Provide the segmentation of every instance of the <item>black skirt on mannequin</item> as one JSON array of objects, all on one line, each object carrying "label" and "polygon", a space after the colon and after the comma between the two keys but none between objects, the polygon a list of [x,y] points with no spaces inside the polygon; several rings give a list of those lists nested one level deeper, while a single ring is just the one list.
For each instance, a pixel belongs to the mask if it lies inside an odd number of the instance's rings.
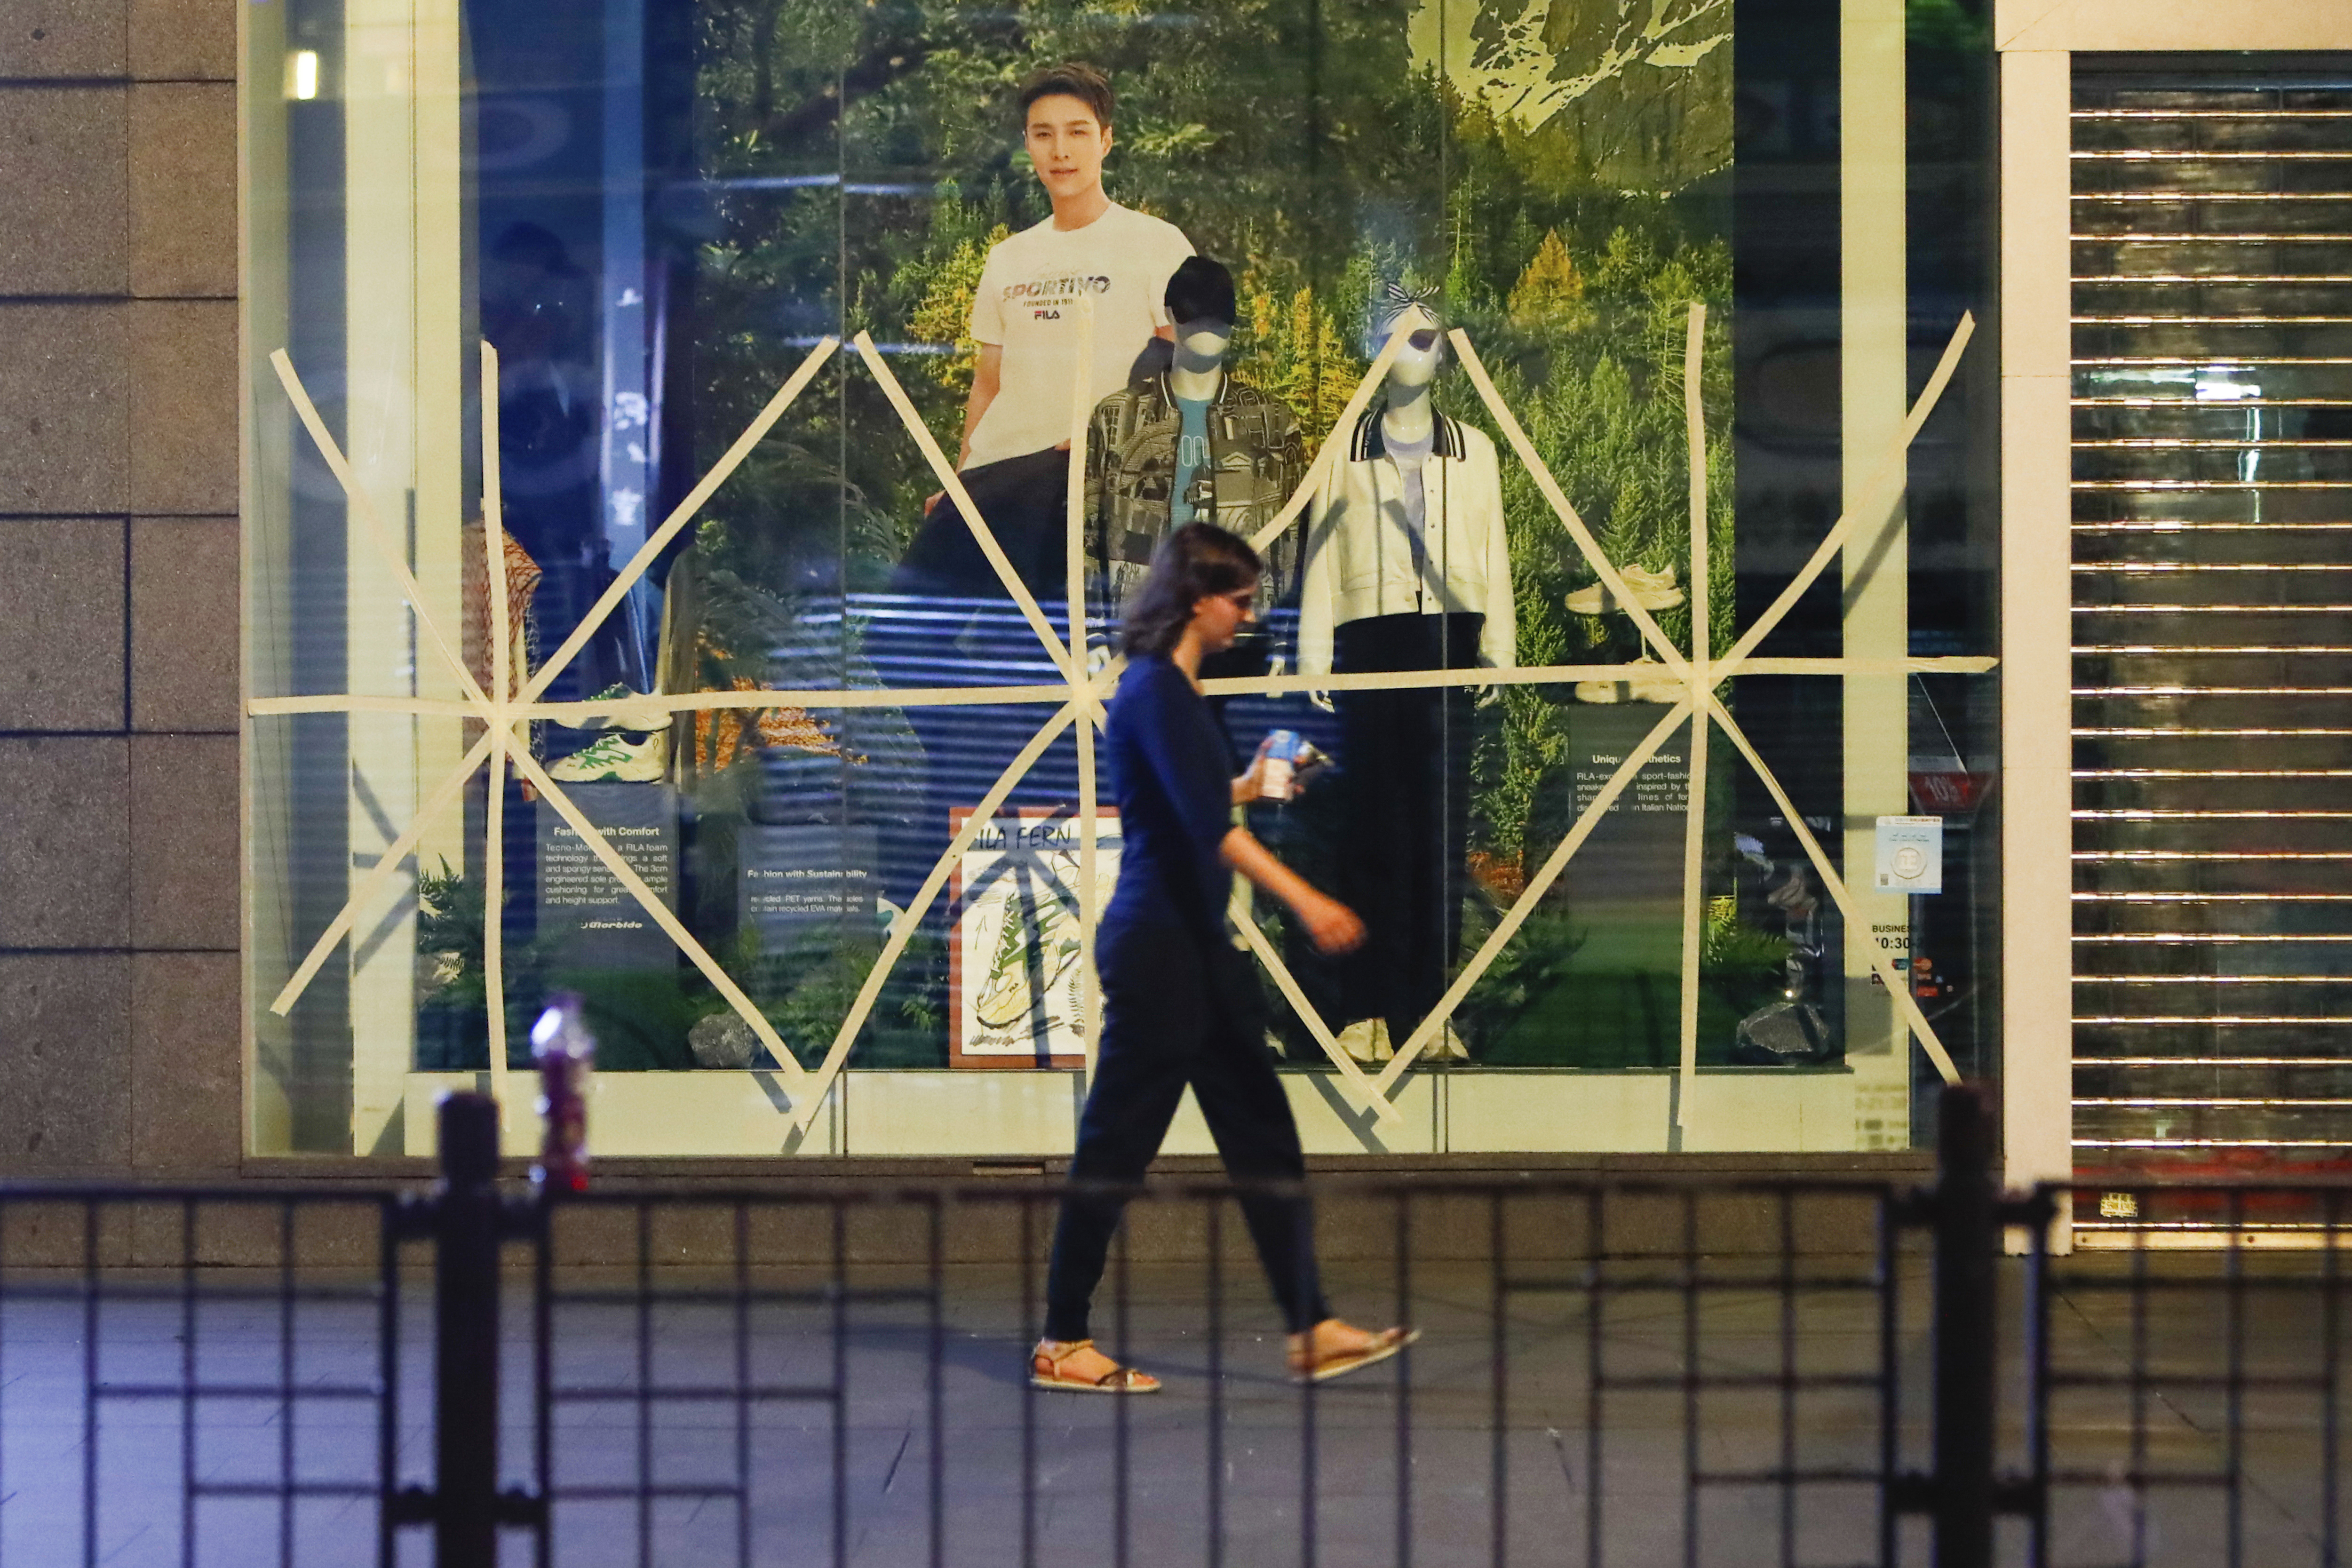
[{"label": "black skirt on mannequin", "polygon": [[[1383,690],[1343,690],[1334,693],[1341,731],[1344,801],[1335,893],[1366,922],[1366,941],[1340,965],[1339,1015],[1332,1023],[1380,1017],[1399,1045],[1443,997],[1458,952],[1466,883],[1475,690],[1467,686]],[[1390,615],[1342,623],[1334,629],[1334,672],[1346,674],[1475,668],[1484,616],[1458,613]]]}]

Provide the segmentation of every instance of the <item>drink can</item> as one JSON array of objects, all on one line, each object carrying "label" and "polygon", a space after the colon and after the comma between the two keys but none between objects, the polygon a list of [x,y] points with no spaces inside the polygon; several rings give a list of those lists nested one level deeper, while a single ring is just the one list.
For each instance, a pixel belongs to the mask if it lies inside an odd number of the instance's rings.
[{"label": "drink can", "polygon": [[1278,729],[1271,733],[1265,759],[1261,784],[1262,798],[1286,802],[1293,796],[1296,763],[1300,739],[1297,731]]}]

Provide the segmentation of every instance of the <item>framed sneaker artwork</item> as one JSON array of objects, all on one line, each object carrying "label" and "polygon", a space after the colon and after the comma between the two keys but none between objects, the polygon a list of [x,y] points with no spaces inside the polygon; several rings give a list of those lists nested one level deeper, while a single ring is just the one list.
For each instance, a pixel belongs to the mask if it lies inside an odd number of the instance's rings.
[{"label": "framed sneaker artwork", "polygon": [[[1095,1019],[1088,1013],[1083,924],[1092,915],[1081,900],[1083,847],[1081,819],[1068,813],[1032,809],[992,816],[959,857],[950,881],[950,1061],[956,1068],[1002,1068],[1083,1064]],[[1093,911],[1104,907],[1116,882],[1121,842],[1116,811],[1097,813]],[[953,825],[961,831],[970,814],[958,811]]]}]

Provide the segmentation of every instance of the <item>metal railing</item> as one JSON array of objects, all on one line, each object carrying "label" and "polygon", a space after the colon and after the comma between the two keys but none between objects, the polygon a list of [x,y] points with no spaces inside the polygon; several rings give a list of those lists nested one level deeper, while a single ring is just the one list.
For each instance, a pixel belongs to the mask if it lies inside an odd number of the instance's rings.
[{"label": "metal railing", "polygon": [[[1132,1205],[1097,1310],[1104,1347],[1166,1380],[1150,1398],[1080,1398],[1028,1384],[1042,1260],[1060,1189],[1041,1179],[598,1191],[552,1203],[496,1184],[495,1111],[467,1096],[444,1103],[444,1181],[430,1194],[0,1187],[0,1564],[721,1563],[1896,1564],[2336,1562],[2342,1191],[2305,1191],[2294,1229],[2274,1224],[2286,1198],[2248,1187],[2150,1188],[2136,1249],[2055,1256],[2044,1242],[2060,1193],[1997,1194],[1983,1100],[1946,1095],[1937,1182],[1916,1192],[1882,1183],[1627,1179],[1560,1173],[1469,1181],[1328,1180],[1316,1184],[1334,1304],[1359,1321],[1412,1321],[1423,1338],[1391,1363],[1325,1386],[1287,1381],[1280,1331],[1223,1184],[1157,1183]],[[2229,1245],[2196,1253],[2159,1245],[2193,1222]]]}]

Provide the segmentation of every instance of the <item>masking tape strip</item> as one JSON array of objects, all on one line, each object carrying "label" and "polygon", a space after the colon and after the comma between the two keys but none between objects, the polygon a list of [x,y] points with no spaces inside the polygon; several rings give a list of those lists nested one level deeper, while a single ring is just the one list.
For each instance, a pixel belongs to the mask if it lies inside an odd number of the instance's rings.
[{"label": "masking tape strip", "polygon": [[1690,580],[1694,663],[1703,663],[1711,657],[1710,568],[1707,492],[1707,449],[1702,397],[1703,352],[1707,309],[1702,301],[1693,301],[1689,307],[1684,364],[1690,553]]},{"label": "masking tape strip", "polygon": [[585,700],[577,702],[531,705],[526,711],[528,718],[551,720],[572,727],[586,727],[593,721],[622,710],[658,710],[669,712],[795,707],[812,710],[929,707],[1063,702],[1070,699],[1069,686],[1059,680],[1005,686],[889,689],[758,689],[723,691],[707,690],[676,695],[631,698],[623,702]]},{"label": "masking tape strip", "polygon": [[793,1124],[804,1130],[813,1120],[836,1078],[899,955],[975,837],[994,816],[1009,794],[1045,749],[1078,716],[1076,703],[1066,703],[1011,761],[997,780],[968,815],[915,897],[894,922],[884,948],[870,969],[820,1067],[815,1070],[805,1100],[794,1094]]},{"label": "masking tape strip", "polygon": [[482,700],[483,692],[458,652],[451,647],[425,603],[424,594],[409,568],[403,552],[395,547],[368,494],[360,484],[347,458],[325,426],[284,348],[272,353],[270,362],[297,414],[361,521],[388,571],[399,585],[419,627],[454,673],[462,690],[473,700]]},{"label": "masking tape strip", "polygon": [[1465,331],[1457,328],[1449,335],[1476,390],[1538,489],[1617,605],[1630,616],[1646,644],[1656,651],[1672,674],[1681,675],[1685,659],[1645,609],[1633,600],[1621,577],[1569,500],[1520,425],[1500,397]]},{"label": "masking tape strip", "polygon": [[484,706],[467,700],[411,698],[357,694],[325,694],[249,699],[246,711],[251,716],[374,712],[415,716],[481,719]]},{"label": "masking tape strip", "polygon": [[520,701],[529,703],[538,698],[572,661],[680,531],[684,529],[765,437],[838,347],[838,339],[828,335],[819,341],[791,376],[711,468],[645,542],[561,646],[545,660],[521,692]]},{"label": "masking tape strip", "polygon": [[1014,571],[963,483],[960,473],[952,467],[867,332],[860,331],[853,342],[953,504],[957,507],[999,580],[1070,685],[1079,684],[1079,677],[1069,662],[1066,650],[1028,588]]},{"label": "masking tape strip", "polygon": [[1953,1060],[1911,994],[1907,984],[1867,939],[1866,923],[1854,907],[1847,889],[1784,789],[1721,703],[1710,698],[1709,705],[1715,718],[1762,782],[1800,841],[1834,903],[1846,919],[1850,944],[1857,942],[1892,998],[1899,1016],[1918,1040],[1947,1084],[1958,1084],[1961,1079]]},{"label": "masking tape strip", "polygon": [[1349,1099],[1361,1110],[1369,1110],[1391,1125],[1402,1125],[1402,1113],[1338,1043],[1337,1038],[1305,994],[1301,986],[1239,900],[1234,900],[1228,911],[1237,930],[1338,1070]]},{"label": "masking tape strip", "polygon": [[[1068,700],[1070,689],[1060,681],[992,687],[735,690],[631,698],[628,709],[672,711],[796,707],[814,710],[1058,703]],[[1202,683],[1208,695],[1286,695],[1316,690],[1401,689],[1433,687],[1566,684],[1576,681],[1665,678],[1662,664],[1622,664],[1536,667],[1507,670],[1486,668],[1217,679]],[[1753,658],[1742,663],[1741,675],[1983,674],[1999,668],[1999,658],[1983,655],[1859,658]],[[254,698],[246,704],[249,714],[257,716],[361,712],[481,719],[484,708],[466,700],[332,694]],[[619,709],[612,701],[514,704],[516,721],[547,721],[583,728]],[[1122,661],[1089,680],[1099,721],[1103,697],[1115,684]]]},{"label": "masking tape strip", "polygon": [[[1081,773],[1091,774],[1092,729],[1103,721],[1102,698],[1115,686],[1121,660],[1090,681],[1075,678],[1083,662],[1083,478],[1086,424],[1082,395],[1074,390],[1071,500],[1071,643],[1066,647],[1053,634],[1033,595],[1020,584],[971,501],[897,381],[861,334],[860,350],[936,472],[940,474],[998,574],[1069,681],[1003,687],[803,691],[707,692],[632,699],[628,706],[668,711],[776,708],[841,709],[1055,702],[1065,705],[1012,763],[929,879],[917,907],[900,921],[826,1058],[813,1095],[805,1092],[809,1077],[757,1011],[602,838],[532,759],[516,750],[515,761],[587,837],[607,866],[720,989],[774,1053],[803,1112],[794,1119],[803,1130],[814,1116],[922,910],[927,909],[971,837],[1082,705],[1091,719],[1081,738]],[[554,657],[541,667],[518,703],[498,705],[489,700],[423,608],[421,591],[390,546],[364,491],[360,489],[282,351],[271,358],[305,425],[389,561],[428,634],[474,701],[351,695],[254,698],[247,707],[256,716],[312,712],[376,712],[483,718],[491,730],[420,810],[416,821],[380,858],[272,1006],[279,1015],[288,1011],[322,963],[328,952],[354,923],[359,910],[411,852],[427,825],[491,752],[509,750],[511,734],[499,741],[496,710],[503,706],[509,723],[536,719],[581,723],[614,710],[614,705],[585,702],[552,704],[530,701],[562,671],[666,545],[753,448],[839,344],[829,338],[820,343],[728,453],[647,542]],[[1464,332],[1450,334],[1485,402],[1581,552],[1667,662],[1549,667],[1508,671],[1484,669],[1236,679],[1205,682],[1204,689],[1218,695],[1245,693],[1271,695],[1332,689],[1394,689],[1429,687],[1555,684],[1580,680],[1681,678],[1675,684],[1706,689],[1706,703],[1779,801],[1842,910],[1848,895],[1787,798],[1711,690],[1736,674],[1984,673],[1997,667],[1997,659],[1982,657],[1853,659],[1757,658],[1748,657],[1843,546],[1855,521],[1843,518],[1823,541],[1806,567],[1727,657],[1707,672],[1694,671],[1638,606],[1628,602],[1622,581],[1595,544],[1495,388]],[[1252,945],[1350,1084],[1369,1083],[1385,1117],[1400,1116],[1385,1093],[1446,1021],[1629,782],[1693,706],[1686,694],[1611,778],[1441,1001],[1376,1080],[1368,1079],[1336,1045],[1259,931],[1244,931]],[[1286,508],[1255,537],[1261,548],[1297,518],[1377,388],[1405,336],[1402,327],[1391,334],[1364,375]],[[1886,476],[1899,476],[1902,454],[1939,399],[1974,329],[1973,317],[1964,317],[1906,424],[1901,446],[1883,461],[1870,486],[1873,498]],[[1955,1078],[1950,1059],[1906,988],[1895,983],[1891,970],[1873,953],[1872,959],[1911,1027],[1948,1080]],[[1693,464],[1695,637],[1706,622],[1703,458]],[[490,453],[485,462],[486,547],[493,553],[488,580],[495,585],[503,576],[499,523],[495,521],[497,458]],[[1098,825],[1096,780],[1082,777],[1082,858],[1092,849]],[[1703,813],[1704,779],[1696,759],[1705,755],[1704,724],[1694,731],[1691,795],[1694,818]],[[1092,881],[1089,867],[1081,900],[1087,939],[1092,937]],[[503,596],[493,595],[493,626],[506,618]],[[494,658],[510,652],[510,637],[496,636]],[[1695,331],[1703,331],[1703,309],[1694,307]],[[495,376],[495,357],[485,345],[485,364]],[[486,930],[486,960],[499,939]],[[494,439],[495,413],[486,420],[486,437]],[[1685,380],[1696,383],[1686,347]],[[1685,977],[1685,1013],[1695,989]],[[1685,407],[1694,422],[1700,418],[1693,399]],[[503,1053],[496,1053],[494,1071],[503,1064]],[[1703,444],[1703,425],[1693,438]]]},{"label": "masking tape strip", "polygon": [[511,635],[502,518],[502,472],[499,422],[499,356],[493,344],[485,338],[480,344],[482,510],[485,585],[491,627],[492,747],[486,799],[484,952],[490,1091],[503,1119],[507,1104],[508,1050],[503,936],[507,760],[513,731],[507,717],[512,695]]},{"label": "masking tape strip", "polygon": [[[1085,533],[1088,447],[1093,405],[1088,394],[1096,321],[1093,294],[1080,295],[1079,346],[1074,365],[1066,507],[1066,584],[1070,668],[1079,671],[1087,668],[1088,634]],[[1103,1023],[1095,949],[1099,915],[1097,870],[1099,824],[1093,694],[1090,686],[1083,692],[1087,717],[1076,726],[1080,847],[1076,901],[1078,906],[1080,1008],[1086,1029],[1083,1038],[1086,1067],[1094,1068]]]},{"label": "masking tape strip", "polygon": [[1902,493],[1907,479],[1906,453],[1950,382],[1976,327],[1972,313],[1965,313],[1955,329],[1930,380],[1906,416],[1897,439],[1882,457],[1864,488],[1864,502],[1857,510],[1843,514],[1817,547],[1810,560],[1720,662],[1723,679],[1739,673],[1748,656],[1780,623],[1842,550],[1853,530],[1865,520],[1882,514],[1885,505]]},{"label": "masking tape strip", "polygon": [[551,805],[614,878],[675,942],[769,1049],[797,1106],[808,1076],[769,1020],[677,918],[528,752],[513,752],[513,763]]},{"label": "masking tape strip", "polygon": [[1697,1064],[1701,952],[1704,910],[1704,857],[1706,814],[1706,770],[1707,760],[1708,726],[1703,715],[1693,717],[1686,747],[1689,773],[1685,808],[1678,1079],[1675,1121],[1677,1128],[1689,1126]]},{"label": "masking tape strip", "polygon": [[355,922],[358,914],[415,849],[427,827],[457,795],[491,752],[493,737],[487,731],[416,812],[408,828],[388,846],[352,893],[339,913],[312,945],[306,957],[270,1005],[270,1012],[282,1016],[289,1013],[331,952]]},{"label": "masking tape strip", "polygon": [[[1701,942],[1704,913],[1704,859],[1706,806],[1708,724],[1703,711],[1695,712],[1688,738],[1680,989],[1678,1077],[1675,1117],[1677,1129],[1689,1126],[1697,1061]],[[1706,498],[1706,450],[1701,389],[1706,306],[1695,300],[1689,307],[1684,363],[1689,530],[1689,568],[1692,644],[1688,689],[1700,698],[1711,689],[1710,565]]]},{"label": "masking tape strip", "polygon": [[1663,716],[1643,741],[1629,752],[1540,868],[1461,972],[1438,1004],[1384,1068],[1376,1083],[1384,1095],[1427,1044],[1449,1022],[1455,1009],[1534,910],[1570,859],[1636,774],[1690,713],[1692,705],[1687,694]]}]

